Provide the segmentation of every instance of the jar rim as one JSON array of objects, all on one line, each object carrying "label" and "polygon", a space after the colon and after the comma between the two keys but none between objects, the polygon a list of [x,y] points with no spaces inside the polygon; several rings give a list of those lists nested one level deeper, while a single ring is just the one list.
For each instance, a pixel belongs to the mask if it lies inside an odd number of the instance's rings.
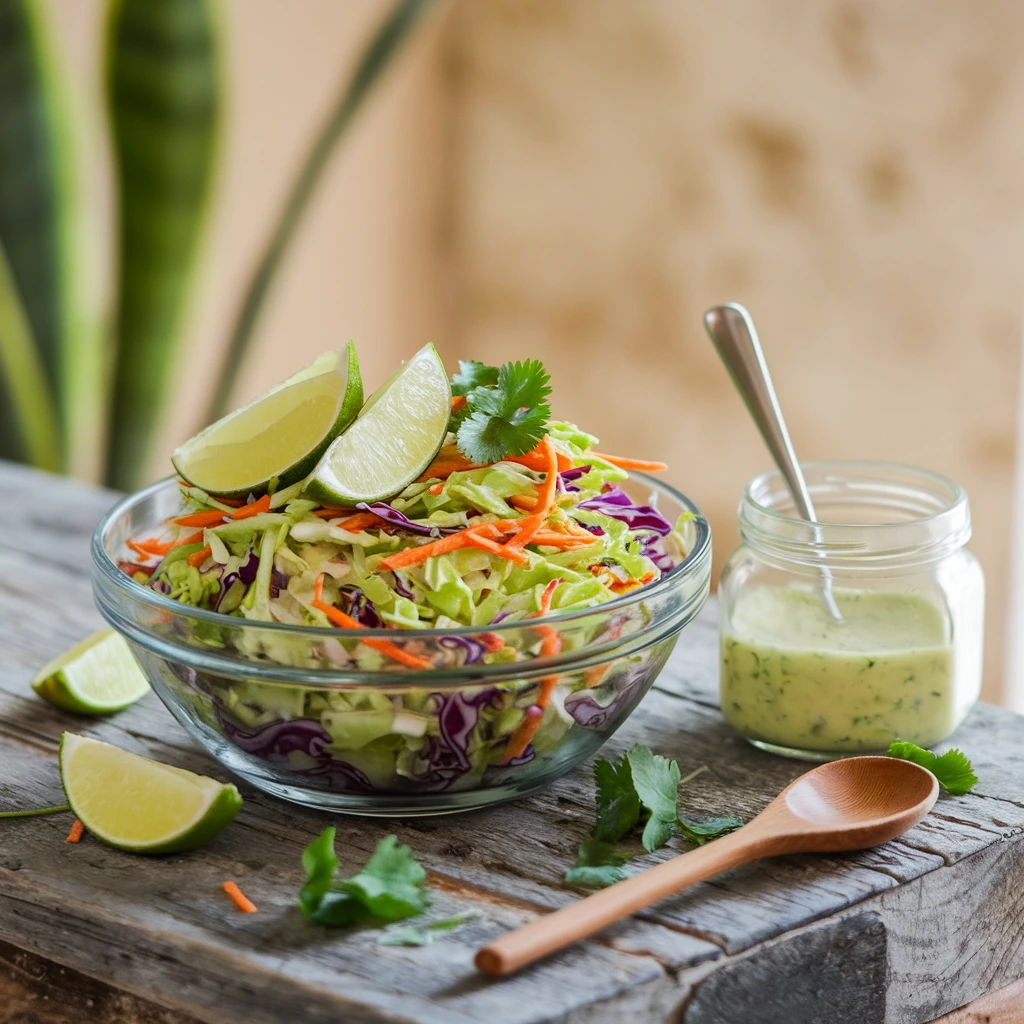
[{"label": "jar rim", "polygon": [[[941,474],[906,464],[857,460],[830,460],[801,463],[813,502],[822,519],[812,524],[796,517],[793,500],[778,469],[769,470],[751,479],[744,490],[739,509],[740,534],[746,543],[788,561],[817,565],[828,564],[843,568],[875,567],[882,563],[912,565],[937,560],[964,546],[972,535],[968,497],[962,487]],[[828,517],[828,506],[841,503],[884,513],[880,520],[856,522]]]}]

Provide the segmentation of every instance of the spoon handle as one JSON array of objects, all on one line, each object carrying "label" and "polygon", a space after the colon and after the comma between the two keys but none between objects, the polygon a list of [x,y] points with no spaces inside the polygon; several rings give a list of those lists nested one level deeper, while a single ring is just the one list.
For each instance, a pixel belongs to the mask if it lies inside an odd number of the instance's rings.
[{"label": "spoon handle", "polygon": [[[704,317],[705,328],[731,376],[789,489],[801,518],[809,522],[817,522],[817,517],[801,467],[796,457],[752,318],[742,305],[731,303],[708,310]],[[826,608],[833,619],[842,620],[832,592],[831,574],[826,566],[821,567],[822,582],[821,595]]]},{"label": "spoon handle", "polygon": [[731,303],[710,309],[704,316],[706,330],[721,357],[778,467],[790,485],[801,518],[813,522],[817,518],[801,468],[795,454],[752,318],[742,305]]},{"label": "spoon handle", "polygon": [[770,854],[771,837],[748,825],[743,829],[676,857],[554,912],[540,916],[528,924],[501,937],[478,951],[474,962],[482,973],[498,976],[511,973],[544,956],[579,941],[606,926],[683,889],[728,869]]}]

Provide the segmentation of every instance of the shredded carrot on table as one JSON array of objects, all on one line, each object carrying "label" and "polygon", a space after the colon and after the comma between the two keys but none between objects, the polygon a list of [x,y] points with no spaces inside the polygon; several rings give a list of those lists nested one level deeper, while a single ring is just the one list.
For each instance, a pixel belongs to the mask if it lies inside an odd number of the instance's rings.
[{"label": "shredded carrot on table", "polygon": [[206,545],[199,551],[195,552],[187,558],[187,562],[191,566],[198,568],[212,553],[211,545]]},{"label": "shredded carrot on table", "polygon": [[[369,647],[389,657],[393,660],[414,669],[432,668],[432,663],[427,659],[407,651],[392,641],[374,638],[367,638],[361,641]],[[315,582],[312,606],[323,613],[331,622],[341,628],[354,629],[366,629],[360,622],[338,609],[325,603],[322,598],[325,573],[320,573]]]},{"label": "shredded carrot on table", "polygon": [[240,508],[231,514],[231,520],[241,520],[252,517],[270,510],[270,503],[271,499],[270,495],[265,495],[253,502]]},{"label": "shredded carrot on table", "polygon": [[71,843],[78,843],[84,833],[84,826],[82,822],[76,818],[66,839],[66,842]]},{"label": "shredded carrot on table", "polygon": [[256,905],[244,895],[238,886],[234,881],[225,881],[222,885],[222,889],[230,898],[238,910],[244,913],[253,913],[257,911]]},{"label": "shredded carrot on table", "polygon": [[223,524],[225,518],[225,514],[222,510],[212,510],[199,512],[175,518],[173,522],[178,525],[192,528],[199,527],[205,528]]},{"label": "shredded carrot on table", "polygon": [[642,460],[603,454],[592,451],[592,455],[622,469],[652,472],[658,472],[667,470],[667,464],[662,462]]}]

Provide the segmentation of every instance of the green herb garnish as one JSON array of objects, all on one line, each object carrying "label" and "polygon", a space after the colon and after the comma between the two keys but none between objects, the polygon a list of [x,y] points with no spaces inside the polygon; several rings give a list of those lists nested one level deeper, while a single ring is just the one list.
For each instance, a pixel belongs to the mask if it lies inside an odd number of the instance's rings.
[{"label": "green herb garnish", "polygon": [[478,914],[472,911],[464,914],[431,923],[421,928],[409,926],[390,931],[378,939],[378,945],[411,946],[425,946],[430,945],[445,934],[455,930],[468,921],[476,918]]},{"label": "green herb garnish", "polygon": [[969,792],[979,781],[973,770],[971,762],[959,749],[953,748],[939,756],[910,742],[896,741],[891,744],[887,752],[891,756],[910,761],[930,771],[946,791],[954,795],[961,795]]},{"label": "green herb garnish", "polygon": [[678,789],[682,782],[688,781],[705,769],[699,769],[682,780],[677,762],[654,753],[646,746],[636,745],[616,761],[598,759],[594,765],[597,816],[592,839],[580,846],[577,864],[565,875],[566,884],[595,888],[602,888],[628,877],[631,872],[624,867],[629,858],[616,850],[614,845],[643,821],[642,843],[648,853],[663,846],[676,830],[690,842],[699,845],[739,828],[744,822],[735,817],[716,817],[702,821],[678,815]]},{"label": "green herb garnish", "polygon": [[465,397],[466,403],[453,417],[449,428],[456,433],[458,449],[475,463],[490,464],[511,455],[522,455],[532,450],[544,436],[551,411],[547,401],[551,391],[548,373],[537,359],[505,363],[499,369],[477,362],[460,362],[460,372],[452,378],[452,395]]},{"label": "green herb garnish", "polygon": [[339,865],[334,846],[336,830],[330,826],[304,850],[302,860],[308,878],[299,895],[299,907],[308,918],[328,927],[338,927],[371,922],[386,923],[400,920],[421,913],[428,905],[424,870],[413,857],[409,847],[399,844],[393,834],[382,839],[361,871],[350,878],[337,878]]}]

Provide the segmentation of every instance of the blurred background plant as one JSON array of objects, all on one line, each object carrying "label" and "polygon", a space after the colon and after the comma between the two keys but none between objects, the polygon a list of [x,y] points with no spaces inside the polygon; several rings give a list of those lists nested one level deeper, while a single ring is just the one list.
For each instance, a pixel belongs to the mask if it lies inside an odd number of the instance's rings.
[{"label": "blurred background plant", "polygon": [[[116,278],[111,310],[98,310],[86,290],[87,234],[92,226],[83,199],[66,75],[55,52],[43,0],[0,0],[0,456],[130,489],[142,481],[176,379],[185,320],[215,191],[216,167],[225,112],[224,43],[214,0],[112,0],[107,10],[103,56],[106,108],[112,150],[116,215]],[[386,15],[343,84],[307,152],[242,295],[207,410],[207,422],[225,412],[266,299],[331,154],[431,0],[399,0]]]}]

